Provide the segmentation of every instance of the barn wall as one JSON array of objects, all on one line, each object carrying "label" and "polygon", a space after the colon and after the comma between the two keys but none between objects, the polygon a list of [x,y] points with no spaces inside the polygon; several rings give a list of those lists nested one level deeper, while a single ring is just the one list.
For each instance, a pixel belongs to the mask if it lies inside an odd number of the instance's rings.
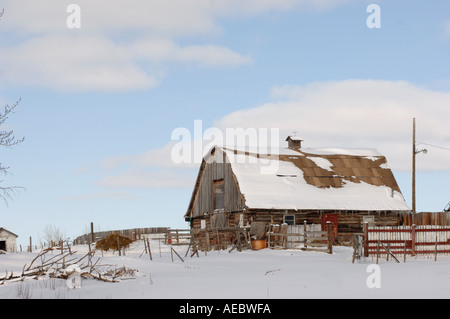
[{"label": "barn wall", "polygon": [[301,225],[305,221],[309,224],[322,224],[322,217],[326,214],[336,214],[338,223],[337,228],[337,243],[346,243],[351,242],[354,234],[363,233],[363,222],[364,216],[373,216],[374,224],[378,226],[397,226],[403,224],[404,214],[400,212],[390,211],[376,212],[378,211],[319,211],[269,211],[252,211],[250,219],[259,222],[264,222],[270,224],[283,224],[283,215],[295,215],[295,225]]},{"label": "barn wall", "polygon": [[201,176],[200,184],[194,195],[194,202],[191,217],[203,216],[205,214],[212,214],[214,210],[214,206],[213,181],[224,179],[224,197],[225,211],[230,212],[241,211],[244,205],[231,169],[231,165],[225,161],[225,155],[222,151],[218,150],[214,155],[216,160],[215,160],[210,163],[206,163]]},{"label": "barn wall", "polygon": [[[283,215],[295,215],[295,225],[302,225],[305,221],[309,224],[322,224],[322,217],[326,214],[337,214],[337,230],[336,244],[351,244],[354,234],[363,233],[363,228],[364,216],[373,216],[374,225],[381,226],[397,226],[403,224],[403,214],[399,212],[393,212],[389,211],[383,212],[338,211],[295,211],[257,210],[251,210],[244,213],[239,213],[225,214],[227,222],[223,227],[239,227],[240,214],[243,214],[243,225],[247,226],[254,222],[261,222],[274,225],[284,223]],[[212,221],[215,214],[211,215],[195,217],[191,222],[191,229],[201,229],[201,220],[205,220],[206,229],[214,229]]]}]

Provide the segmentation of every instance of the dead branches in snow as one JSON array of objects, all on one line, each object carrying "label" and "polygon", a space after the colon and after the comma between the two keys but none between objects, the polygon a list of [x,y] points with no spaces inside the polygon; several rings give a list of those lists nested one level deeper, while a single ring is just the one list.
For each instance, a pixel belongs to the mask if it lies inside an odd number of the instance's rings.
[{"label": "dead branches in snow", "polygon": [[54,248],[47,248],[38,253],[35,258],[31,261],[29,265],[25,264],[21,273],[10,273],[6,270],[5,276],[0,275],[0,285],[10,282],[23,281],[26,279],[38,279],[41,277],[45,277],[63,279],[68,279],[75,269],[80,272],[80,276],[86,279],[91,278],[106,282],[118,282],[122,279],[129,279],[131,275],[137,274],[138,270],[126,269],[124,267],[117,269],[111,269],[112,265],[100,265],[101,257],[95,257],[96,250],[90,250],[87,254],[75,256],[76,252],[70,251],[58,253],[53,255],[48,255]]}]

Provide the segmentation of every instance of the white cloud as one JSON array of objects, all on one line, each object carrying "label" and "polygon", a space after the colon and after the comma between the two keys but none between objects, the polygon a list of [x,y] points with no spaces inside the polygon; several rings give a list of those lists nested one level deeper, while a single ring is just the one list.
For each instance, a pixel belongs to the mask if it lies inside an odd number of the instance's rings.
[{"label": "white cloud", "polygon": [[[170,0],[161,1],[157,0],[130,0],[126,1],[118,0],[79,0],[75,3],[81,8],[81,25],[83,30],[92,33],[101,33],[108,32],[112,33],[123,30],[139,30],[148,34],[181,35],[196,35],[213,31],[216,27],[213,17],[209,9],[208,0],[192,0],[188,1]],[[60,32],[67,31],[66,20],[70,13],[66,12],[67,6],[75,2],[65,0],[43,0],[39,1],[29,0],[6,0],[3,5],[5,9],[5,22],[8,28],[32,34]]]},{"label": "white cloud", "polygon": [[297,8],[319,10],[326,10],[338,5],[354,2],[354,0],[244,0],[246,1],[238,0],[212,0],[211,2],[217,15],[244,15],[259,14],[271,11],[283,11],[292,10]]},{"label": "white cloud", "polygon": [[206,45],[193,45],[179,46],[169,39],[163,38],[147,38],[138,40],[130,46],[130,50],[138,59],[156,62],[193,62],[199,65],[213,67],[230,67],[251,64],[252,60],[250,56],[237,53],[226,47],[218,45],[204,44]]},{"label": "white cloud", "polygon": [[[15,47],[5,48],[0,48],[0,59],[2,63],[2,82],[20,85],[32,85],[45,86],[64,91],[94,90],[101,91],[122,91],[151,88],[157,85],[162,79],[164,75],[164,64],[174,62],[195,63],[199,65],[210,67],[233,67],[252,63],[250,57],[241,55],[225,47],[214,45],[202,45],[179,47],[169,39],[143,40],[130,44],[118,44],[103,36],[64,36],[57,35],[37,37]],[[140,63],[151,63],[151,73],[146,72]]]},{"label": "white cloud", "polygon": [[98,181],[97,186],[113,188],[185,188],[194,186],[195,176],[188,171],[168,169],[156,171],[146,171],[140,168],[133,168],[115,175],[109,175]]},{"label": "white cloud", "polygon": [[[148,0],[144,1],[140,0],[79,0],[75,2],[81,8],[82,28],[94,32],[108,32],[112,33],[122,30],[138,30],[146,34],[172,36],[208,34],[219,31],[220,27],[217,23],[217,18],[241,15],[261,14],[271,11],[283,11],[305,7],[319,9],[327,9],[334,6],[350,2],[355,0],[215,0]],[[26,33],[38,33],[61,32],[67,29],[65,22],[69,15],[66,11],[67,6],[74,2],[69,0],[5,0],[3,5],[7,13],[4,18],[10,28],[21,30]]]},{"label": "white cloud", "polygon": [[[425,89],[404,81],[358,80],[310,83],[306,85],[283,86],[272,88],[272,101],[253,108],[236,111],[217,120],[213,126],[225,134],[227,128],[278,128],[280,132],[280,145],[286,145],[285,137],[295,131],[304,138],[303,147],[310,148],[332,147],[337,148],[363,148],[376,149],[388,158],[389,167],[398,170],[411,170],[412,126],[412,118],[416,117],[417,124],[416,131],[417,143],[424,143],[450,148],[450,133],[447,122],[450,117],[450,92],[442,92]],[[133,155],[123,155],[107,158],[100,165],[106,172],[106,177],[99,181],[99,186],[153,188],[192,187],[200,163],[176,164],[171,157],[172,147],[179,143],[169,142],[164,147]],[[419,154],[416,162],[418,170],[450,170],[450,151],[423,144],[418,144],[417,148],[428,148],[428,155]],[[202,151],[207,150],[206,145],[211,141],[203,140],[200,144]],[[210,128],[202,127],[202,135]],[[191,147],[195,147],[195,141],[191,141]]]},{"label": "white cloud", "polygon": [[[411,168],[412,118],[416,117],[417,125],[416,138],[418,142],[450,147],[450,133],[447,122],[450,117],[450,93],[428,90],[403,81],[351,80],[346,81],[315,83],[302,86],[286,86],[273,89],[273,101],[254,108],[234,112],[218,120],[214,126],[224,129],[230,127],[280,128],[281,138],[295,131],[304,138],[303,147],[375,148],[388,157],[391,168],[408,170]],[[450,170],[450,151],[428,147],[429,153],[417,159],[417,168],[431,170]]]},{"label": "white cloud", "polygon": [[180,37],[217,36],[223,32],[219,23],[221,19],[237,16],[244,16],[302,8],[328,9],[333,6],[354,0],[249,0],[245,1],[229,0],[149,0],[145,1],[135,0],[124,1],[120,0],[80,0],[75,3],[80,6],[81,29],[69,29],[65,23],[70,14],[66,12],[67,6],[73,1],[63,0],[4,0],[5,13],[0,28],[12,41],[5,42],[0,48],[0,56],[3,85],[11,83],[17,85],[37,85],[60,90],[71,90],[120,91],[153,88],[164,78],[167,64],[172,62],[191,63],[205,67],[237,67],[253,63],[250,53],[239,53],[225,46],[210,43],[178,45],[175,40]]},{"label": "white cloud", "polygon": [[172,148],[176,142],[170,142],[163,147],[155,149],[151,149],[141,154],[127,155],[118,155],[107,158],[100,163],[100,167],[103,171],[104,177],[97,182],[97,186],[112,188],[192,188],[195,180],[195,174],[198,169],[198,163],[190,163],[176,164],[171,157]]},{"label": "white cloud", "polygon": [[60,200],[67,201],[84,201],[107,200],[118,200],[123,201],[134,200],[138,199],[138,197],[130,193],[126,192],[98,192],[94,193],[80,195],[68,196],[60,198]]},{"label": "white cloud", "polygon": [[126,49],[117,45],[105,38],[98,36],[79,37],[73,36],[45,36],[32,39],[15,47],[0,49],[0,59],[2,63],[2,81],[19,85],[42,85],[63,91],[82,90],[124,90],[148,88],[156,85],[158,80],[155,76],[146,74],[137,64]]},{"label": "white cloud", "polygon": [[185,168],[197,168],[198,163],[192,164],[188,163],[179,165],[174,163],[171,157],[172,149],[176,142],[170,142],[160,148],[152,149],[140,154],[128,155],[120,155],[109,157],[102,161],[100,167],[105,170],[112,171],[117,169],[121,169],[121,167],[128,166],[144,168],[150,168],[155,167],[164,169]]}]

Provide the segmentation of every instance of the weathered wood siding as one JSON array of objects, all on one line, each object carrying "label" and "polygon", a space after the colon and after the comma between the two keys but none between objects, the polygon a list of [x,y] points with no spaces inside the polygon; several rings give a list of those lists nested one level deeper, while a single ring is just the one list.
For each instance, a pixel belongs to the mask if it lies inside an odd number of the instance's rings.
[{"label": "weathered wood siding", "polygon": [[378,212],[346,211],[280,211],[270,210],[262,211],[252,210],[248,212],[250,222],[251,221],[262,222],[269,224],[282,224],[284,221],[284,215],[295,215],[295,225],[302,225],[305,221],[309,224],[322,224],[322,216],[325,214],[337,214],[337,219],[338,223],[337,228],[338,238],[335,240],[339,243],[344,243],[352,240],[353,234],[358,233],[363,233],[363,222],[364,216],[373,216],[374,220],[374,225],[381,226],[398,226],[403,224],[403,214],[398,212],[393,212],[389,211],[383,212]]},{"label": "weathered wood siding", "polygon": [[6,251],[7,252],[17,252],[16,236],[10,232],[4,229],[0,229],[0,235],[1,249]]},{"label": "weathered wood siding", "polygon": [[214,155],[214,160],[205,163],[203,170],[199,173],[201,174],[200,184],[194,195],[194,200],[193,206],[190,217],[195,217],[202,216],[205,214],[212,214],[214,211],[214,195],[213,182],[216,180],[224,180],[224,203],[226,212],[234,212],[243,210],[244,204],[242,198],[237,186],[235,178],[232,171],[230,163],[227,163],[225,154],[221,150],[217,150]]}]

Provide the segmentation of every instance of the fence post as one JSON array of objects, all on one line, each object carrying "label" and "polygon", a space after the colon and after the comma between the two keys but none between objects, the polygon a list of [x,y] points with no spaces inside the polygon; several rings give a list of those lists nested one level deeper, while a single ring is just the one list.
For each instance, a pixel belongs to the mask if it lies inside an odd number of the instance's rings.
[{"label": "fence post", "polygon": [[437,261],[437,245],[438,243],[437,238],[437,234],[436,236],[435,246],[435,250],[434,257],[436,263]]},{"label": "fence post", "polygon": [[304,249],[307,249],[307,237],[306,230],[307,222],[308,221],[304,220]]},{"label": "fence post", "polygon": [[377,249],[376,260],[376,264],[378,264],[379,256],[380,241],[381,240],[378,240],[377,245]]},{"label": "fence post", "polygon": [[364,257],[368,257],[369,256],[368,245],[368,226],[369,226],[368,222],[365,222],[364,225]]},{"label": "fence post", "polygon": [[332,225],[330,221],[327,221],[327,227],[328,245],[328,253],[331,254],[332,254],[332,244],[334,240],[332,230]]},{"label": "fence post", "polygon": [[210,247],[209,231],[205,230],[205,256],[207,255],[207,251],[209,251]]},{"label": "fence post", "polygon": [[415,245],[416,235],[415,237],[416,231],[416,226],[414,223],[411,227],[411,237],[412,241],[411,254],[413,256],[415,256]]},{"label": "fence post", "polygon": [[150,245],[149,240],[150,239],[146,238],[148,251],[149,253],[150,260],[152,261],[152,256],[151,249]]},{"label": "fence post", "polygon": [[404,244],[404,258],[403,259],[405,263],[406,261],[406,252],[407,246],[407,242],[405,239]]},{"label": "fence post", "polygon": [[94,224],[95,223],[91,222],[91,242],[93,243],[95,242],[94,231]]}]

